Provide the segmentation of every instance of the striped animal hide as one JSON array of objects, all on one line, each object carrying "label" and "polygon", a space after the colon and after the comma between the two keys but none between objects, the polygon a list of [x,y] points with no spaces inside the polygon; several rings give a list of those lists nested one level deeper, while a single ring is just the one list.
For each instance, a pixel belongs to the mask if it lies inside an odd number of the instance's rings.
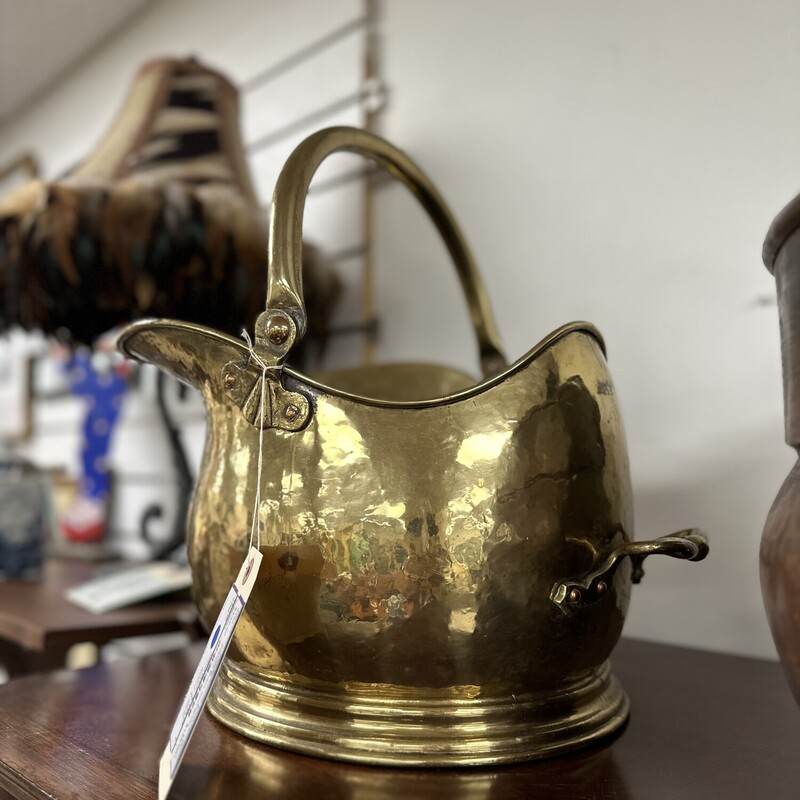
[{"label": "striped animal hide", "polygon": [[[87,159],[63,178],[51,182],[33,181],[0,201],[0,329],[16,325],[53,334],[65,329],[74,341],[88,343],[112,327],[141,317],[164,316],[195,322],[236,334],[245,326],[251,329],[266,295],[267,224],[252,187],[239,134],[237,91],[227,78],[193,60],[162,59],[145,64],[136,77],[122,109],[104,138]],[[309,336],[324,342],[330,317],[342,286],[337,276],[315,251],[309,249],[304,271],[309,291]]]}]

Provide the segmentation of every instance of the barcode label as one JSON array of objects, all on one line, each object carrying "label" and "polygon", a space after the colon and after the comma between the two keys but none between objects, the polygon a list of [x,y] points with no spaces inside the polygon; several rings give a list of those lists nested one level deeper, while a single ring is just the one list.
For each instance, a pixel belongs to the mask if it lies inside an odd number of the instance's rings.
[{"label": "barcode label", "polygon": [[213,629],[204,652],[185,695],[159,765],[159,800],[165,800],[197,724],[236,628],[259,571],[262,555],[256,548],[250,547],[238,576],[231,588]]}]

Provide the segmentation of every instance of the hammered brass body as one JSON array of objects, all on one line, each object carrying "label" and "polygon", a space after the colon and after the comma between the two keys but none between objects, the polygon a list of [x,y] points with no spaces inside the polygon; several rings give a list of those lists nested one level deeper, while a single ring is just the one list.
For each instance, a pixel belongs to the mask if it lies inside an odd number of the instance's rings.
[{"label": "hammered brass body", "polygon": [[[500,351],[480,345],[486,377],[480,384],[458,371],[420,364],[326,374],[322,383],[286,367],[269,371],[267,347],[260,362],[243,342],[195,325],[157,320],[131,326],[120,341],[124,353],[164,369],[201,390],[208,413],[207,441],[189,520],[188,544],[196,597],[204,622],[212,624],[241,564],[250,538],[260,446],[263,459],[260,495],[262,568],[209,703],[212,714],[250,737],[309,753],[372,763],[407,765],[485,764],[531,758],[581,745],[617,728],[627,716],[627,698],[609,672],[607,661],[621,631],[631,592],[632,502],[625,439],[599,333],[581,322],[560,329],[494,377]],[[703,543],[689,535],[670,538],[673,556],[701,559]],[[278,307],[283,332],[295,330],[290,304]],[[273,406],[260,418],[258,397]]]}]

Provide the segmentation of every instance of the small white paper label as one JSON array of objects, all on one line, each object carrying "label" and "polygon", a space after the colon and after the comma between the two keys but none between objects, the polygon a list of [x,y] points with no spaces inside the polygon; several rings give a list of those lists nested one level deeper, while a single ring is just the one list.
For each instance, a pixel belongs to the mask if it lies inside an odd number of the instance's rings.
[{"label": "small white paper label", "polygon": [[191,572],[188,566],[169,562],[153,562],[126,568],[95,577],[86,582],[67,591],[66,596],[70,601],[91,612],[99,614],[121,608],[191,586],[192,582]]},{"label": "small white paper label", "polygon": [[237,578],[230,590],[212,631],[205,650],[185,695],[159,765],[159,800],[165,800],[200,717],[237,625],[256,579],[262,559],[260,551],[251,546],[246,556]]}]

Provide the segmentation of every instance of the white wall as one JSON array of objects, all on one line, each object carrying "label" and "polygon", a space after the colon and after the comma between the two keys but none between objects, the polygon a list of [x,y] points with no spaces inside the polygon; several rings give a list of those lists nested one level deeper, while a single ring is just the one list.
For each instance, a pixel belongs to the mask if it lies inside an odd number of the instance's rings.
[{"label": "white wall", "polygon": [[[769,506],[794,457],[783,441],[778,328],[773,279],[760,264],[760,246],[770,220],[800,185],[800,106],[794,101],[800,69],[800,6],[787,0],[676,2],[546,2],[457,0],[384,2],[383,70],[392,94],[381,124],[384,133],[420,161],[450,201],[481,263],[510,357],[517,358],[555,326],[579,317],[594,321],[604,333],[629,436],[639,538],[661,535],[690,524],[705,527],[712,540],[712,555],[701,565],[652,560],[644,584],[636,590],[626,631],[631,635],[770,657],[774,652],[762,610],[758,580],[758,541]],[[163,0],[0,134],[0,161],[31,143],[54,173],[78,158],[102,130],[135,65],[152,54],[195,52],[241,81],[292,50],[300,40],[337,26],[359,5],[303,0],[292,4]],[[388,358],[426,357],[475,367],[466,316],[441,246],[404,190],[392,186],[378,198],[379,307],[383,323],[382,354]],[[327,77],[308,76],[309,86]]]}]

